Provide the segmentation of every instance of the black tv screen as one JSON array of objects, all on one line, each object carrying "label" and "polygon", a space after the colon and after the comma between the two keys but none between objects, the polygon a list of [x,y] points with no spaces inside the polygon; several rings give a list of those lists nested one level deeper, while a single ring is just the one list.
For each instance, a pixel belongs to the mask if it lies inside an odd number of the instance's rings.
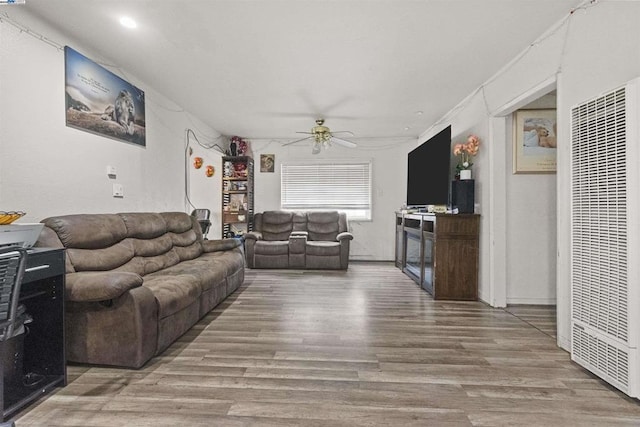
[{"label": "black tv screen", "polygon": [[443,130],[419,146],[408,154],[407,206],[411,207],[431,205],[445,205],[449,203],[450,173],[451,138],[451,125]]}]

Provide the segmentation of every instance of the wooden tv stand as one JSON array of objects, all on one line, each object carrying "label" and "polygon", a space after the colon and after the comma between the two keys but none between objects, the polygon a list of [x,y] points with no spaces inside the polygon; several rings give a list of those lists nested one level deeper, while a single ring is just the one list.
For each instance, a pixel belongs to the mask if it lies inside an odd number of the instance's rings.
[{"label": "wooden tv stand", "polygon": [[451,300],[477,300],[478,294],[479,234],[480,215],[475,214],[405,214],[396,212],[396,265],[419,285],[436,299]]}]

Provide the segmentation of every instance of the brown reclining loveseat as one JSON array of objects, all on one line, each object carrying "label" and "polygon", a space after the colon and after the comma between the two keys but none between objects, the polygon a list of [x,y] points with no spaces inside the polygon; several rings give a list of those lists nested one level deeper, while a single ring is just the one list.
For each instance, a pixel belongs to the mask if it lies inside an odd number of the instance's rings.
[{"label": "brown reclining loveseat", "polygon": [[348,269],[350,241],[354,238],[348,230],[348,222],[345,214],[335,211],[311,212],[267,211],[263,213],[254,214],[253,231],[245,234],[246,255],[247,267],[252,268],[288,268],[311,269]]}]

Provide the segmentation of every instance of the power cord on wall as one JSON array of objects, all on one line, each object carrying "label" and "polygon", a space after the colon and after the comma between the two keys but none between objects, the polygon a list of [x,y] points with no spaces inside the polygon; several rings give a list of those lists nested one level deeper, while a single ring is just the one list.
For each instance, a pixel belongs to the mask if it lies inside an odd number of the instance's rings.
[{"label": "power cord on wall", "polygon": [[189,175],[190,157],[193,151],[191,147],[191,137],[200,146],[209,150],[213,149],[223,155],[226,154],[223,148],[218,144],[215,141],[222,139],[223,135],[218,136],[211,145],[206,145],[200,142],[196,134],[190,127],[185,130],[184,172],[184,188],[185,200],[192,209],[198,209],[192,202],[189,195],[190,191],[189,184]]},{"label": "power cord on wall", "polygon": [[570,24],[572,19],[576,12],[581,10],[585,12],[589,9],[597,6],[599,1],[623,1],[621,0],[584,0],[580,5],[569,11],[567,15],[536,40],[530,44],[519,54],[465,98],[450,110],[441,118],[433,124],[425,131],[420,135],[427,135],[433,130],[450,121],[450,118],[455,116],[466,108],[478,94],[482,94],[485,110],[490,117],[493,112],[490,107],[486,97],[486,91],[487,87],[510,69],[522,61],[525,56],[533,49],[565,28],[565,33],[563,37],[561,54],[558,63],[556,74],[559,74],[562,70],[564,54],[565,54],[567,41],[570,33]]}]

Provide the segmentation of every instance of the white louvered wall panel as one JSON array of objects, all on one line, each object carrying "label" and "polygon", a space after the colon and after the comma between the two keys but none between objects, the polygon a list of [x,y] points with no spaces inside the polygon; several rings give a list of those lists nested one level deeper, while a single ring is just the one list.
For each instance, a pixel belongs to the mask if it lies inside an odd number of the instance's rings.
[{"label": "white louvered wall panel", "polygon": [[[639,182],[633,168],[637,168],[636,153],[636,123],[640,118],[638,114],[630,115],[629,106],[635,111],[635,99],[631,103],[629,97],[637,96],[637,81],[574,107],[571,116],[571,267],[572,359],[630,395],[637,395],[637,381],[633,381],[637,368],[636,336],[640,328],[630,320],[638,318],[636,298],[638,294],[638,285],[636,272],[638,239],[635,209]],[[629,121],[635,121],[631,127]]]}]

